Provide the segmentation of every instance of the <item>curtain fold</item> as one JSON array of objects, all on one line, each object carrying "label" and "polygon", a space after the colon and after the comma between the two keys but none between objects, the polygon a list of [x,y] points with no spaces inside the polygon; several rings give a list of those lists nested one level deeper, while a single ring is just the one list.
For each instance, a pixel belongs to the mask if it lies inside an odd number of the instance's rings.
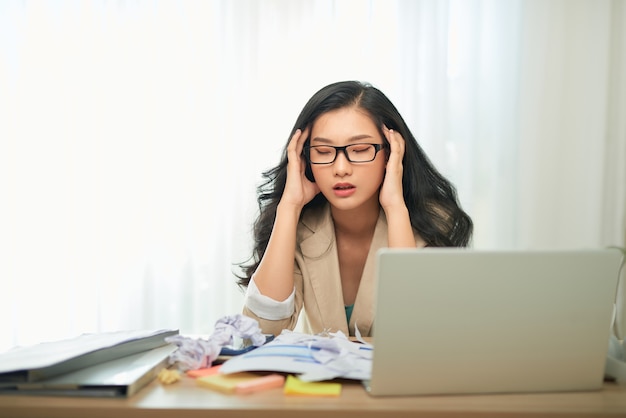
[{"label": "curtain fold", "polygon": [[510,0],[430,1],[340,0],[182,1],[71,2],[0,1],[0,232],[1,256],[0,349],[89,332],[144,328],[177,328],[193,334],[208,334],[219,317],[241,311],[242,294],[235,284],[236,264],[246,260],[252,248],[251,224],[257,211],[255,189],[264,171],[277,163],[295,118],[308,98],[323,85],[343,79],[368,80],[390,96],[437,167],[456,184],[462,204],[475,221],[475,248],[565,248],[625,245],[626,226],[626,43],[624,2],[619,0]]},{"label": "curtain fold", "polygon": [[[626,116],[626,41],[626,1],[614,0],[611,4],[611,23],[609,71],[607,85],[608,92],[606,122],[606,146],[602,214],[602,243],[611,246],[626,246]],[[622,339],[626,338],[626,265],[621,272],[617,295],[616,318],[614,329],[618,338]]]}]

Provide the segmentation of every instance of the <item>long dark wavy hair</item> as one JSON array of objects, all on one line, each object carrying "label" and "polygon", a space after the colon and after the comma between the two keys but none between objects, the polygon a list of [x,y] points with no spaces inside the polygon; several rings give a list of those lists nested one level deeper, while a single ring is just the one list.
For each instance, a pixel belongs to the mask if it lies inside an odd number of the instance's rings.
[{"label": "long dark wavy hair", "polygon": [[[403,161],[403,194],[409,213],[412,226],[430,247],[463,247],[468,245],[471,239],[473,224],[471,218],[460,208],[455,187],[436,170],[418,143],[395,106],[381,91],[369,84],[356,81],[344,81],[331,84],[323,88],[313,95],[303,108],[295,123],[283,150],[280,162],[277,166],[263,173],[264,180],[257,188],[259,214],[254,224],[254,246],[252,256],[248,263],[239,264],[244,274],[238,280],[239,287],[246,287],[265,253],[274,223],[278,204],[282,196],[287,181],[287,145],[296,130],[311,127],[318,117],[327,112],[346,107],[356,106],[368,113],[378,128],[386,146],[390,147],[383,132],[383,125],[401,134],[406,143]],[[324,206],[328,200],[320,193],[303,207],[301,216],[307,211]]]}]

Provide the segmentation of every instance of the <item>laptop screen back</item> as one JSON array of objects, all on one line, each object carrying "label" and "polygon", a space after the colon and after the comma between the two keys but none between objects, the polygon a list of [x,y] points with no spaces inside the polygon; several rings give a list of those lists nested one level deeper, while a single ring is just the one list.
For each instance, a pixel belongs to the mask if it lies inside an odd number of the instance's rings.
[{"label": "laptop screen back", "polygon": [[371,380],[366,386],[371,395],[408,395],[564,391],[599,389],[602,384],[621,256],[618,250],[564,251],[485,251],[446,248],[442,249],[382,249],[378,255],[376,316],[374,326],[374,354]]}]

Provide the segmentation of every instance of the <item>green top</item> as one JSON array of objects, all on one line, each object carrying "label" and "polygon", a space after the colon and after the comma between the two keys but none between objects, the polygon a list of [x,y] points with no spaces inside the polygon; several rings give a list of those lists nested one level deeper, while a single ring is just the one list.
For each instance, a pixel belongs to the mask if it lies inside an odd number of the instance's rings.
[{"label": "green top", "polygon": [[345,307],[346,316],[348,324],[350,323],[350,320],[354,306],[354,304],[346,306]]}]

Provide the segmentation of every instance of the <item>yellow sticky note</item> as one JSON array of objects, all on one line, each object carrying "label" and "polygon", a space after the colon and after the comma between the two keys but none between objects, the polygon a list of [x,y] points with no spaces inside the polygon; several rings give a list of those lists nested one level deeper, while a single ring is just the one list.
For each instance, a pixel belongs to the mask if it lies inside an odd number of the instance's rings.
[{"label": "yellow sticky note", "polygon": [[290,374],[287,378],[283,391],[285,395],[317,396],[339,396],[341,393],[341,383],[321,382],[305,382]]}]

